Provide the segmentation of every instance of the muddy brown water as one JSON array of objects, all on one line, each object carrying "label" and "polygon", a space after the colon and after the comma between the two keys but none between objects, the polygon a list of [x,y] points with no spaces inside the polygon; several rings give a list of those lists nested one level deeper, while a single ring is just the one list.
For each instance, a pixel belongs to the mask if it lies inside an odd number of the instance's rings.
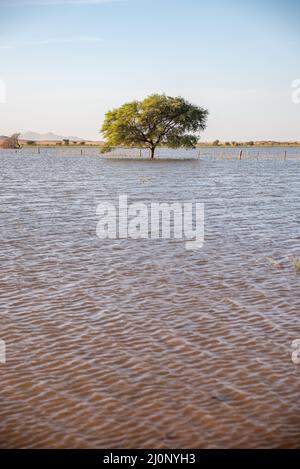
[{"label": "muddy brown water", "polygon": [[[0,151],[1,249],[1,299],[0,338],[6,342],[6,364],[0,364],[0,447],[93,448],[163,448],[300,447],[300,366],[291,362],[292,341],[300,338],[300,275],[296,274],[290,259],[300,255],[300,162],[271,158],[266,161],[247,160],[242,161],[211,158],[178,160],[144,161],[103,159],[97,154],[82,155],[43,150],[40,155],[26,150],[17,152]],[[201,250],[187,251],[182,240],[99,240],[96,235],[96,206],[102,200],[115,200],[119,194],[128,194],[130,201],[203,201],[206,208],[205,243]]]}]

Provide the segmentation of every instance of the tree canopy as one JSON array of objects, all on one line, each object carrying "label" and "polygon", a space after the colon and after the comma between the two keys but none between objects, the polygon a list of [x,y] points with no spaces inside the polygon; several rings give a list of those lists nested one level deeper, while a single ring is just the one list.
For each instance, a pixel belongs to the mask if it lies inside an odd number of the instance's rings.
[{"label": "tree canopy", "polygon": [[193,105],[181,97],[171,97],[164,95],[153,94],[142,101],[135,101],[122,105],[122,106],[107,113],[101,131],[105,139],[105,144],[102,151],[109,151],[112,147],[121,146],[136,146],[142,148],[149,148],[151,151],[151,158],[154,158],[155,150],[158,146],[167,146],[171,148],[177,148],[181,147],[192,148],[196,146],[199,137],[198,133],[206,128],[208,111],[204,108]]},{"label": "tree canopy", "polygon": [[8,149],[16,149],[20,148],[20,145],[19,140],[20,135],[19,133],[15,133],[8,137],[3,141],[2,146],[3,148]]}]

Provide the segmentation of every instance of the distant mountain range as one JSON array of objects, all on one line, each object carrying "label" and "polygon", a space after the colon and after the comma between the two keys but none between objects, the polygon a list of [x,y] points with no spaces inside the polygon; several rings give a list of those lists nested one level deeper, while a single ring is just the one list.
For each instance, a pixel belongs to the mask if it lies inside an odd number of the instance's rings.
[{"label": "distant mountain range", "polygon": [[42,134],[43,133],[31,132],[33,131],[29,131],[25,133],[20,135],[21,140],[43,141],[60,141],[64,139],[68,139],[71,141],[75,141],[77,142],[86,140],[81,138],[73,136],[67,136],[57,135],[51,132]]}]

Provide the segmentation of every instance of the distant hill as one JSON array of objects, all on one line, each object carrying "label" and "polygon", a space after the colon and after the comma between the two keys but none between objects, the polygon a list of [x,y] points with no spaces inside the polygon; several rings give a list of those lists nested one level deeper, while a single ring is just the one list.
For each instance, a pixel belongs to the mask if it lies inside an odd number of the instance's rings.
[{"label": "distant hill", "polygon": [[51,132],[42,134],[43,133],[31,132],[33,131],[29,131],[25,133],[20,135],[20,139],[24,140],[41,141],[60,141],[64,139],[69,139],[70,141],[74,141],[78,142],[86,140],[84,139],[73,136],[67,136],[57,135]]}]

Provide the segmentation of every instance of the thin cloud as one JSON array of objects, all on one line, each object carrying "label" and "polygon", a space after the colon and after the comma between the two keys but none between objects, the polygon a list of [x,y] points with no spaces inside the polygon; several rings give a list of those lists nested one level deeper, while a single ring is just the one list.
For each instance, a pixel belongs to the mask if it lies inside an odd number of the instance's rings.
[{"label": "thin cloud", "polygon": [[54,44],[62,44],[85,43],[99,43],[104,42],[102,38],[90,36],[76,36],[72,37],[56,37],[40,39],[32,40],[24,40],[16,41],[9,43],[0,43],[0,49],[9,49],[18,47],[31,46],[49,45]]}]

